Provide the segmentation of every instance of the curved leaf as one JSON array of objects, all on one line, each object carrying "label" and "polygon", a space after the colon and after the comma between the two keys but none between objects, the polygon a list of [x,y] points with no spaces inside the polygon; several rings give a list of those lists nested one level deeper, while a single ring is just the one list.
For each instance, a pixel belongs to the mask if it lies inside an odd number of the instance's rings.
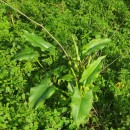
[{"label": "curved leaf", "polygon": [[86,85],[89,84],[91,84],[97,76],[99,73],[101,69],[102,65],[102,61],[105,57],[106,56],[101,56],[103,57],[100,57],[95,61],[90,64],[87,69],[86,68],[82,74],[80,81],[81,82],[85,80],[86,80]]},{"label": "curved leaf", "polygon": [[52,84],[49,78],[47,78],[43,80],[38,86],[31,88],[29,100],[31,109],[32,108],[35,108],[36,109],[43,100],[44,103],[44,101],[52,96],[56,89],[56,87],[51,85]]},{"label": "curved leaf", "polygon": [[19,61],[24,60],[30,60],[35,58],[39,56],[38,52],[37,51],[33,51],[31,48],[27,48],[23,50],[15,56],[14,60],[21,60]]},{"label": "curved leaf", "polygon": [[29,33],[28,31],[24,30],[24,36],[26,39],[26,40],[30,42],[32,46],[37,47],[38,47],[43,51],[49,50],[47,51],[52,52],[54,53],[54,46],[51,44],[47,42],[40,37],[36,35],[33,33]]},{"label": "curved leaf", "polygon": [[90,55],[92,52],[97,51],[100,49],[103,49],[106,45],[108,43],[112,40],[108,38],[98,38],[100,39],[95,39],[91,41],[86,45],[84,45],[82,49],[82,53],[85,54]]},{"label": "curved leaf", "polygon": [[79,126],[79,125],[83,123],[85,119],[89,114],[91,109],[92,109],[93,97],[92,90],[88,90],[85,94],[81,96],[80,92],[79,92],[78,88],[75,88],[74,93],[72,97],[72,101],[70,107],[71,105],[72,112],[71,110],[71,114],[78,128]]}]

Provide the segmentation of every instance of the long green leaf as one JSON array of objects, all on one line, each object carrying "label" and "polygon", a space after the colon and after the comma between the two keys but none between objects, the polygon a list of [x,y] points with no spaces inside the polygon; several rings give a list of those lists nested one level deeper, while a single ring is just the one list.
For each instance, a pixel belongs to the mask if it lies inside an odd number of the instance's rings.
[{"label": "long green leaf", "polygon": [[74,93],[72,97],[72,101],[70,105],[72,110],[71,113],[72,116],[78,128],[80,124],[82,124],[89,114],[91,109],[92,109],[93,97],[92,90],[88,90],[84,95],[81,95],[78,89],[79,88],[75,88]]},{"label": "long green leaf", "polygon": [[37,51],[33,51],[31,48],[27,48],[23,50],[15,56],[14,60],[21,60],[19,61],[24,60],[30,60],[35,58],[39,56],[38,52]]},{"label": "long green leaf", "polygon": [[92,52],[97,51],[104,48],[106,45],[107,44],[112,40],[108,38],[98,38],[100,39],[95,39],[91,41],[86,45],[84,45],[82,49],[82,53],[85,54],[90,55]]},{"label": "long green leaf", "polygon": [[35,108],[36,109],[43,100],[44,103],[44,101],[52,96],[56,89],[56,87],[52,86],[52,84],[49,78],[47,78],[43,80],[38,86],[31,88],[29,100],[31,109],[32,108]]},{"label": "long green leaf", "polygon": [[86,80],[86,85],[89,84],[91,84],[98,75],[101,69],[102,65],[102,61],[105,57],[106,56],[101,56],[103,57],[100,57],[95,61],[90,64],[87,69],[86,68],[82,74],[80,81],[80,82],[84,82],[82,81]]},{"label": "long green leaf", "polygon": [[24,35],[23,35],[26,39],[26,40],[30,42],[32,46],[37,47],[39,47],[42,51],[46,51],[47,50],[52,52],[52,50],[54,54],[54,46],[51,44],[47,42],[40,37],[36,35],[33,33],[29,33],[28,31],[24,30]]}]

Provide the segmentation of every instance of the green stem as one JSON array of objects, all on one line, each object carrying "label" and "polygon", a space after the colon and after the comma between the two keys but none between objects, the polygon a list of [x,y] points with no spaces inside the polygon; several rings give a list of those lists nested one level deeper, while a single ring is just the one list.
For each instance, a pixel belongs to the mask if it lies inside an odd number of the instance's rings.
[{"label": "green stem", "polygon": [[36,60],[39,65],[43,68],[42,64],[38,61],[40,60]]},{"label": "green stem", "polygon": [[72,38],[74,43],[76,54],[77,60],[80,61],[80,57],[79,54],[78,47],[73,35],[72,34]]},{"label": "green stem", "polygon": [[78,88],[78,84],[77,80],[78,80],[74,71],[72,67],[71,69],[72,73],[75,79],[77,89]]},{"label": "green stem", "polygon": [[61,94],[67,99],[70,97],[67,92],[64,91],[60,89],[57,90],[61,93],[59,94]]}]

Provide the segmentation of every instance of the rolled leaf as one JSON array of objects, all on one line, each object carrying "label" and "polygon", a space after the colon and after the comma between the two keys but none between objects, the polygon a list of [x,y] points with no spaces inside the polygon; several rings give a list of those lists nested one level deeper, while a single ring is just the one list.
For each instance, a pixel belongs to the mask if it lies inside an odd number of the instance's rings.
[{"label": "rolled leaf", "polygon": [[24,60],[31,60],[38,57],[39,55],[37,51],[33,51],[33,49],[29,48],[27,48],[23,50],[14,57],[14,60],[21,60],[19,61]]},{"label": "rolled leaf", "polygon": [[81,82],[83,82],[85,80],[86,81],[86,85],[89,84],[91,84],[98,75],[101,69],[102,65],[102,61],[105,57],[106,56],[101,56],[103,57],[99,57],[96,61],[93,62],[86,68],[82,74],[80,81]]},{"label": "rolled leaf", "polygon": [[46,51],[47,50],[51,52],[52,54],[52,50],[54,54],[54,46],[51,44],[47,42],[40,37],[36,35],[33,33],[29,33],[28,31],[24,30],[24,35],[23,35],[26,39],[26,40],[30,42],[32,46],[37,47],[39,47],[42,51]]},{"label": "rolled leaf", "polygon": [[35,108],[36,109],[42,101],[43,103],[44,101],[52,96],[56,89],[56,87],[52,85],[51,86],[51,82],[49,78],[45,79],[37,86],[32,88],[31,88],[30,92],[29,103],[31,108]]},{"label": "rolled leaf", "polygon": [[83,46],[82,51],[83,54],[90,55],[92,52],[97,51],[104,48],[106,45],[107,44],[112,40],[108,38],[98,38],[100,39],[95,39],[91,41],[86,45]]},{"label": "rolled leaf", "polygon": [[92,109],[93,97],[92,90],[88,90],[84,95],[81,95],[78,88],[75,88],[74,93],[72,97],[72,100],[70,105],[72,110],[71,113],[71,114],[73,118],[75,123],[76,123],[76,124],[78,128],[80,124],[82,124],[89,114],[91,109]]}]

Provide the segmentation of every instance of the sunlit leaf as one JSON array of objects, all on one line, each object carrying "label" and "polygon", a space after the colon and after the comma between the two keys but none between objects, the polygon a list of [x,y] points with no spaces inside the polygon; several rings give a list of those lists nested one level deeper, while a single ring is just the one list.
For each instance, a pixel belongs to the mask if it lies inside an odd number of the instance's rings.
[{"label": "sunlit leaf", "polygon": [[100,57],[95,61],[90,64],[84,71],[82,74],[80,81],[81,82],[85,80],[86,80],[86,85],[89,84],[91,84],[98,75],[101,69],[102,65],[102,61],[105,57],[106,56],[101,56],[103,57]]},{"label": "sunlit leaf", "polygon": [[19,61],[24,60],[30,60],[35,58],[39,56],[38,52],[37,51],[33,51],[33,49],[29,48],[27,48],[21,51],[21,52],[16,55],[14,59],[17,60],[21,60]]},{"label": "sunlit leaf", "polygon": [[72,81],[73,77],[74,78],[71,74],[67,74],[62,77],[60,78],[64,81]]},{"label": "sunlit leaf", "polygon": [[70,82],[69,81],[67,87],[69,92],[73,93],[73,88]]},{"label": "sunlit leaf", "polygon": [[33,33],[29,33],[28,31],[24,30],[24,35],[23,35],[26,39],[26,40],[30,42],[32,46],[37,47],[38,47],[43,51],[47,51],[48,50],[50,52],[54,54],[54,46],[51,44],[42,39],[42,38],[38,36]]},{"label": "sunlit leaf", "polygon": [[52,85],[52,84],[49,78],[47,78],[43,80],[38,86],[31,88],[30,93],[29,101],[30,103],[30,107],[33,108],[37,108],[41,102],[45,102],[44,101],[52,96],[56,89],[56,87]]},{"label": "sunlit leaf", "polygon": [[72,116],[78,128],[79,126],[79,125],[83,123],[85,118],[87,118],[88,114],[89,115],[91,108],[92,110],[93,97],[92,90],[88,90],[84,95],[81,95],[78,88],[75,88],[74,93],[72,97],[72,100],[70,105],[72,110],[71,113]]},{"label": "sunlit leaf", "polygon": [[107,38],[98,38],[100,39],[95,39],[91,41],[87,44],[83,46],[82,51],[83,55],[84,54],[90,55],[92,52],[97,51],[104,48],[106,45],[106,44],[110,43],[111,39]]}]

